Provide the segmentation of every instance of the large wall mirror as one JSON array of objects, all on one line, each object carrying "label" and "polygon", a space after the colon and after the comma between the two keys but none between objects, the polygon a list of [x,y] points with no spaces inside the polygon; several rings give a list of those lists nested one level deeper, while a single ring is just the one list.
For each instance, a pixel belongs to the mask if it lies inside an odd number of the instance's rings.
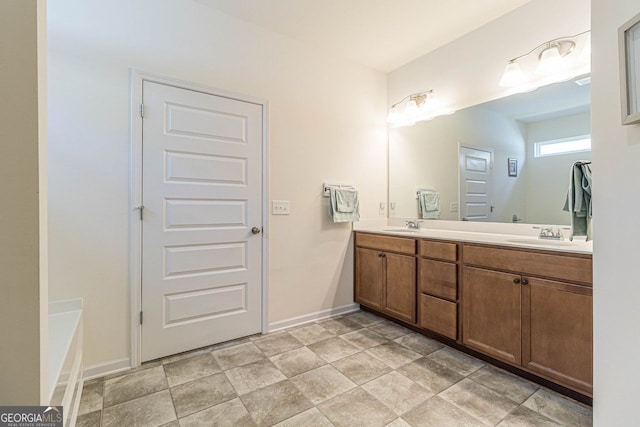
[{"label": "large wall mirror", "polygon": [[569,214],[563,210],[572,163],[579,160],[590,160],[590,77],[582,76],[576,79],[539,88],[531,92],[518,94],[467,108],[449,116],[442,116],[430,121],[417,123],[413,126],[390,129],[389,138],[389,215],[393,218],[418,218],[418,192],[425,190],[439,192],[441,209],[439,219],[569,225]]}]

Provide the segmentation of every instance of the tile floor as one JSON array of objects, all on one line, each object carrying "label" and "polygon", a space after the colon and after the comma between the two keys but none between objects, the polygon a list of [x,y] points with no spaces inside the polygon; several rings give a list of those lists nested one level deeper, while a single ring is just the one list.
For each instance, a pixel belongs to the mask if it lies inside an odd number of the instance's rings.
[{"label": "tile floor", "polygon": [[84,388],[77,426],[138,426],[395,426],[592,426],[591,408],[517,377],[369,313],[356,313],[310,324],[263,336],[254,336],[147,363],[140,368],[87,382]]}]

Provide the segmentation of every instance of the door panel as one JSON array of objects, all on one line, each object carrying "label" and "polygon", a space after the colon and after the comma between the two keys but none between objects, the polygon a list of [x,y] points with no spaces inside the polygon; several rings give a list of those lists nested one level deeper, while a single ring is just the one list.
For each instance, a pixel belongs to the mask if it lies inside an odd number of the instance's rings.
[{"label": "door panel", "polygon": [[385,253],[386,273],[385,302],[385,309],[396,317],[409,323],[416,324],[416,258],[412,256],[408,256]]},{"label": "door panel", "polygon": [[142,361],[148,360],[256,333],[261,330],[262,270],[261,235],[252,235],[251,227],[262,227],[262,109],[260,105],[146,81],[142,84],[145,109],[143,124],[143,202],[144,208],[142,270],[142,305],[144,316],[142,327]]},{"label": "door panel", "polygon": [[369,307],[382,310],[383,306],[384,267],[381,252],[357,247],[356,250],[356,293],[355,298],[357,302]]},{"label": "door panel", "polygon": [[184,153],[165,151],[166,164],[165,168],[166,172],[165,180],[168,182],[179,183],[217,184],[222,185],[236,185],[243,186],[247,184],[247,159],[239,159],[223,156],[219,156],[203,154]]},{"label": "door panel", "polygon": [[462,287],[463,334],[463,344],[499,359],[515,364],[521,364],[521,294],[520,276],[516,275],[469,267],[464,267]]},{"label": "door panel", "polygon": [[581,391],[589,395],[592,395],[593,335],[592,288],[541,279],[528,278],[528,284],[523,287],[523,366],[532,371]]}]

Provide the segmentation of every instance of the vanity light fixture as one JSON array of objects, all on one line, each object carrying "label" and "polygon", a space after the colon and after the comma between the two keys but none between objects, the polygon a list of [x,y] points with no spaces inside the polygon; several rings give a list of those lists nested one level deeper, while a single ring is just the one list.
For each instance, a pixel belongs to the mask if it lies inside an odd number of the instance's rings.
[{"label": "vanity light fixture", "polygon": [[[455,110],[443,108],[433,89],[428,91],[408,95],[398,102],[392,105],[388,113],[387,122],[393,127],[412,126],[418,121],[424,121],[431,120],[436,117],[442,115],[452,114]],[[401,109],[401,103],[407,101],[405,106]]]},{"label": "vanity light fixture", "polygon": [[[517,88],[517,87],[529,89],[555,82],[568,80],[578,75],[585,74],[590,71],[590,29],[574,36],[558,38],[544,42],[525,54],[509,60],[499,83],[501,87]],[[575,54],[579,50],[581,54]]]}]

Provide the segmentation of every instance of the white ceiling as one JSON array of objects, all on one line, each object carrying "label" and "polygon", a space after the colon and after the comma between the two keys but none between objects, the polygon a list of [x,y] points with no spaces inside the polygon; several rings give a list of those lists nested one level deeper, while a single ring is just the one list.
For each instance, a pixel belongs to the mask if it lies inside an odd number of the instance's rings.
[{"label": "white ceiling", "polygon": [[234,17],[241,19],[297,40],[310,46],[329,51],[381,71],[389,72],[462,36],[529,2],[531,0],[196,0]]}]

